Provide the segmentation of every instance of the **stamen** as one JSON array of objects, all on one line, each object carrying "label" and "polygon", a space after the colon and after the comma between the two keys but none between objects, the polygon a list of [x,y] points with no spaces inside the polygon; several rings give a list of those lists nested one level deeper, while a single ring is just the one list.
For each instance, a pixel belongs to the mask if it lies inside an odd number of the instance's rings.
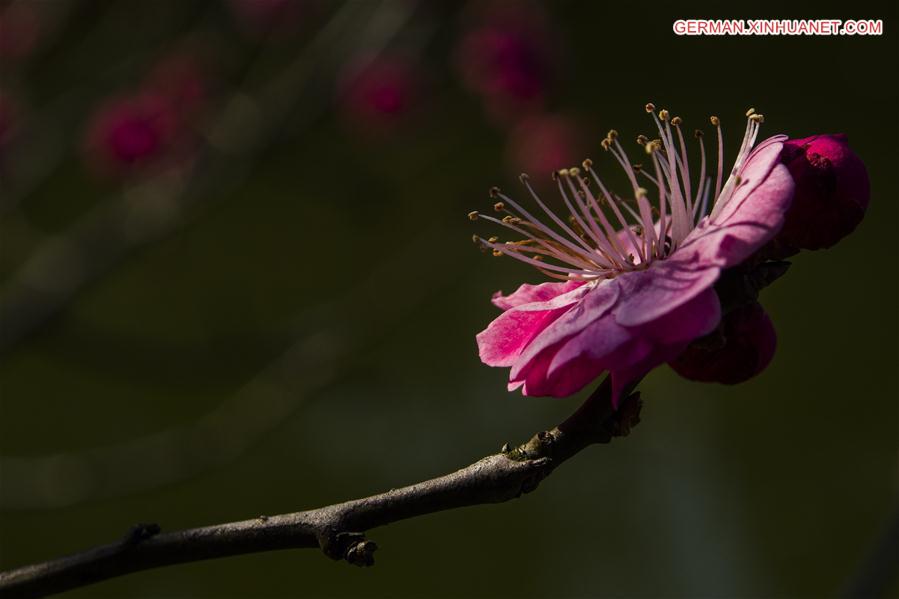
[{"label": "stamen", "polygon": [[676,164],[676,154],[670,128],[666,121],[663,127],[661,118],[653,114],[653,118],[661,136],[667,158],[667,169],[661,169],[667,180],[671,195],[672,241],[672,248],[676,248],[689,232],[691,228],[684,198],[678,178],[678,172]]},{"label": "stamen", "polygon": [[681,176],[684,186],[687,212],[692,214],[693,210],[693,205],[691,190],[691,185],[688,160],[687,155],[685,141],[680,127],[681,121],[680,117],[674,117],[671,122],[677,132],[679,142],[681,159],[679,163],[681,171]]},{"label": "stamen", "polygon": [[[676,250],[690,232],[707,218],[711,204],[711,218],[721,211],[744,181],[738,174],[750,155],[765,117],[751,108],[746,111],[747,122],[742,142],[727,179],[723,180],[723,137],[719,117],[709,117],[718,134],[717,176],[713,193],[702,130],[694,131],[699,144],[700,166],[695,192],[689,166],[686,140],[682,130],[683,120],[663,109],[657,113],[653,103],[647,103],[645,108],[652,117],[660,138],[650,140],[645,134],[635,137],[652,161],[653,175],[642,164],[632,163],[618,139],[619,133],[612,128],[601,142],[601,148],[611,153],[627,177],[633,192],[633,199],[623,198],[606,188],[589,158],[582,162],[585,177],[578,167],[565,168],[551,173],[568,214],[554,212],[535,192],[526,173],[519,177],[533,199],[555,226],[542,222],[496,187],[489,190],[495,212],[505,214],[499,219],[474,211],[467,213],[470,220],[485,220],[509,229],[522,236],[521,240],[500,242],[497,235],[484,239],[475,235],[472,240],[483,251],[490,250],[494,256],[508,256],[533,266],[548,277],[561,280],[592,280],[614,276],[618,273],[645,267],[653,260],[664,259]],[[658,191],[658,208],[650,201],[649,192],[638,183],[640,175],[650,181]],[[618,224],[618,229],[612,226],[606,207],[610,210]],[[595,194],[591,187],[591,178],[598,190]]]},{"label": "stamen", "polygon": [[716,127],[718,144],[717,175],[715,191],[715,198],[719,197],[721,192],[723,169],[723,161],[724,157],[723,150],[723,138],[719,118],[713,115],[710,119],[711,124]]},{"label": "stamen", "polygon": [[[598,176],[595,170],[591,169],[591,173],[603,196],[626,233],[633,247],[639,248],[640,245],[622,214],[615,201]],[[617,236],[614,232],[607,234],[610,240],[615,239],[617,242]],[[618,243],[617,247],[621,256],[624,256],[623,248]],[[605,218],[604,214],[600,211],[603,220]],[[606,228],[605,223],[602,224]]]},{"label": "stamen", "polygon": [[577,275],[582,277],[592,275],[596,276],[598,272],[594,270],[569,268],[543,262],[521,254],[516,250],[514,245],[493,243],[481,238],[482,243],[496,252],[545,269]]},{"label": "stamen", "polygon": [[[530,194],[546,214],[571,238],[575,239],[581,247],[589,253],[595,251],[581,239],[553,212],[545,205],[534,191],[529,182],[529,178],[524,178],[523,183],[528,190]],[[545,232],[556,240],[577,252],[581,251],[554,231],[550,229],[532,217],[522,208],[503,195],[503,199],[512,205],[529,219],[537,224],[541,225]]]},{"label": "stamen", "polygon": [[701,130],[696,130],[694,136],[699,141],[701,159],[699,179],[699,184],[694,202],[693,211],[693,220],[695,225],[696,219],[697,211],[702,195],[702,189],[705,181],[706,165],[706,153],[704,145],[704,136]]},{"label": "stamen", "polygon": [[646,190],[640,187],[636,179],[635,173],[631,166],[623,147],[615,140],[615,147],[616,151],[614,154],[625,171],[632,185],[640,214],[639,218],[635,217],[643,225],[644,231],[649,231],[649,237],[645,234],[642,236],[647,247],[642,247],[638,246],[638,252],[642,261],[646,261],[648,256],[650,256],[655,238],[651,210],[646,195]]},{"label": "stamen", "polygon": [[603,239],[600,239],[601,235],[599,236],[594,235],[592,230],[588,224],[582,219],[574,209],[562,185],[562,179],[565,179],[570,189],[570,191],[581,212],[584,212],[589,220],[589,212],[585,211],[584,206],[580,204],[578,195],[571,181],[571,177],[577,178],[579,171],[576,169],[565,169],[559,172],[560,176],[557,180],[559,190],[564,202],[570,213],[582,230],[588,233],[592,240],[599,246],[606,246]]},{"label": "stamen", "polygon": [[[589,270],[597,267],[597,264],[585,258],[580,252],[575,250],[573,253],[564,252],[554,247],[547,241],[535,237],[533,240],[547,249],[550,255],[563,262]],[[508,217],[500,220],[484,215],[483,219],[506,227],[526,237],[530,237],[531,234],[516,225],[518,223],[512,223],[511,220],[507,221]]]}]

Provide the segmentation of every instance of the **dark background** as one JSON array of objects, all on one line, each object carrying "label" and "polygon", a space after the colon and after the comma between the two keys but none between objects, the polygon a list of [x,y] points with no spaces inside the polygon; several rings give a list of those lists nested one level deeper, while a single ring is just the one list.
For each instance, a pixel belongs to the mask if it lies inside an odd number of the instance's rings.
[{"label": "dark background", "polygon": [[[528,141],[461,82],[453,50],[476,21],[477,7],[455,3],[304,2],[262,34],[235,2],[36,0],[41,32],[26,56],[3,57],[3,91],[16,105],[13,131],[2,145],[0,431],[0,567],[13,567],[115,540],[136,522],[157,521],[167,530],[314,507],[439,475],[555,423],[577,407],[579,399],[523,398],[505,391],[506,372],[480,365],[473,336],[495,316],[489,294],[542,279],[530,268],[475,252],[466,212],[489,207],[488,186],[515,187],[515,153]],[[742,113],[751,105],[767,116],[762,135],[844,132],[869,168],[872,194],[868,216],[854,234],[830,250],[803,254],[762,299],[778,330],[778,353],[764,374],[736,388],[690,383],[663,366],[643,381],[644,420],[628,439],[584,452],[523,500],[418,518],[371,532],[380,547],[374,569],[355,569],[311,551],[285,551],[192,564],[133,575],[72,593],[71,597],[282,596],[340,597],[833,596],[845,587],[897,507],[897,396],[897,117],[895,8],[876,3],[704,6],[561,2],[513,5],[545,25],[548,72],[541,112],[571,119],[588,155],[598,158],[600,138],[613,126],[628,139],[649,129],[642,104],[650,100],[700,127],[711,113],[722,116],[730,157],[742,131]],[[139,86],[157,61],[174,52],[199,56],[206,88],[202,104],[183,124],[184,147],[165,165],[112,173],[99,167],[83,139],[92,115],[110,97]],[[672,21],[688,18],[881,18],[881,37],[719,38],[674,36]],[[414,66],[409,100],[385,125],[354,108],[342,86],[348,64],[362,56],[401,55]],[[532,174],[549,193],[549,176]]]}]

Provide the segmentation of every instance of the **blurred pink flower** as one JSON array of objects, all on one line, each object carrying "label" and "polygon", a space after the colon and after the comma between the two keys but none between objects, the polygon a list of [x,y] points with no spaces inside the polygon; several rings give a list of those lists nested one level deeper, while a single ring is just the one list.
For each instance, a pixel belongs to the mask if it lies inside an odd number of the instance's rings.
[{"label": "blurred pink flower", "polygon": [[741,383],[755,376],[764,370],[772,360],[776,347],[776,332],[770,319],[760,304],[750,303],[736,308],[724,315],[717,330],[708,336],[698,339],[689,345],[686,350],[668,364],[679,374],[690,380],[731,384]]},{"label": "blurred pink flower", "polygon": [[98,109],[88,125],[85,142],[88,163],[100,174],[120,174],[156,164],[170,152],[178,139],[179,116],[172,102],[166,97],[150,93],[140,93],[135,95],[117,98],[109,101]]},{"label": "blurred pink flower", "polygon": [[[726,181],[720,150],[715,184],[706,175],[705,148],[698,133],[702,159],[697,185],[693,186],[680,119],[663,110],[657,116],[653,105],[647,105],[660,139],[637,138],[647,151],[648,168],[634,167],[612,130],[602,144],[624,171],[633,195],[628,201],[608,189],[589,160],[584,162],[585,176],[576,168],[560,170],[555,178],[568,215],[556,216],[535,193],[526,175],[521,178],[530,195],[551,220],[553,227],[540,221],[518,203],[494,188],[492,195],[499,200],[493,208],[506,216],[500,219],[472,212],[471,218],[490,221],[515,231],[517,241],[475,238],[481,247],[537,267],[543,273],[562,282],[523,285],[510,296],[494,295],[493,303],[505,311],[477,336],[481,360],[488,365],[510,368],[509,390],[521,388],[523,395],[566,396],[578,391],[605,371],[611,373],[614,403],[624,388],[653,368],[679,355],[691,341],[716,329],[721,316],[721,305],[713,287],[723,270],[740,264],[778,233],[792,198],[794,185],[788,169],[779,160],[786,136],[773,136],[752,149],[763,118],[750,110],[743,144]],[[656,187],[657,205],[650,205],[649,192],[638,184],[638,176]],[[719,119],[712,118],[721,142]]]},{"label": "blurred pink flower", "polygon": [[405,120],[417,107],[422,95],[421,73],[408,59],[395,56],[381,56],[352,63],[344,68],[338,80],[338,94],[340,98],[340,113],[345,125],[353,135],[376,135],[390,131]]},{"label": "blurred pink flower", "polygon": [[550,173],[574,162],[576,156],[581,155],[581,136],[575,122],[567,117],[558,115],[537,115],[525,119],[512,130],[508,138],[506,150],[506,161],[515,172]]},{"label": "blurred pink flower", "polygon": [[830,247],[854,230],[863,218],[869,202],[870,188],[867,170],[863,162],[849,147],[847,137],[842,134],[830,135],[817,135],[801,139],[786,141],[784,150],[783,159],[796,183],[796,194],[784,226],[776,241],[780,248],[792,253],[800,249],[818,249]]},{"label": "blurred pink flower", "polygon": [[456,68],[465,86],[484,100],[488,114],[503,124],[507,124],[526,114],[542,108],[551,81],[555,58],[552,51],[554,45],[545,23],[545,17],[536,6],[505,2],[492,2],[483,6],[457,45],[454,58]]}]

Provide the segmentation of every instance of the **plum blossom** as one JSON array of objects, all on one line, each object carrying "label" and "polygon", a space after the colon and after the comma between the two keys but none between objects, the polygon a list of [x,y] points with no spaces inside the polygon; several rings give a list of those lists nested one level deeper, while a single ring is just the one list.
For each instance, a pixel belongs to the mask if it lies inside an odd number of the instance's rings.
[{"label": "plum blossom", "polygon": [[339,78],[338,93],[341,97],[341,117],[346,128],[354,135],[377,135],[390,132],[411,116],[419,106],[422,95],[422,76],[415,63],[400,54],[364,57],[345,66]]},{"label": "plum blossom", "polygon": [[194,152],[196,124],[209,100],[209,82],[204,73],[204,63],[195,52],[177,52],[162,58],[149,72],[140,86],[135,91],[110,98],[97,108],[88,124],[85,136],[84,148],[88,164],[99,176],[145,174],[146,169],[192,160]]},{"label": "plum blossom", "polygon": [[168,98],[154,93],[139,93],[132,95],[119,97],[109,100],[96,111],[86,129],[85,150],[88,163],[98,175],[122,175],[152,166],[171,155],[177,143],[182,139],[179,112]]},{"label": "plum blossom", "polygon": [[553,39],[544,21],[545,17],[537,6],[522,7],[520,3],[492,2],[480,7],[479,13],[461,38],[455,51],[455,65],[463,84],[482,99],[489,115],[498,123],[507,124],[526,114],[537,112],[542,108],[552,82],[556,59],[552,50],[559,45],[558,40]]},{"label": "plum blossom", "polygon": [[532,265],[556,282],[523,285],[508,297],[497,292],[492,302],[505,311],[477,336],[481,360],[489,366],[510,368],[509,391],[519,389],[525,395],[566,396],[576,392],[605,372],[610,373],[615,404],[626,387],[657,366],[680,355],[690,342],[717,329],[723,312],[714,285],[723,271],[740,264],[772,239],[781,228],[795,189],[792,176],[780,159],[786,136],[777,135],[754,146],[763,117],[749,109],[743,141],[732,167],[725,174],[721,126],[717,116],[710,119],[717,132],[717,164],[714,174],[707,161],[702,131],[696,132],[700,153],[698,178],[691,171],[681,119],[647,104],[658,138],[637,137],[646,152],[647,166],[632,164],[613,129],[601,143],[629,182],[628,200],[605,185],[592,161],[553,173],[567,215],[559,216],[538,196],[526,174],[520,177],[529,195],[546,217],[541,218],[495,187],[491,191],[499,218],[472,211],[468,217],[488,221],[513,231],[517,240],[502,242],[496,237],[473,237],[482,249]]}]

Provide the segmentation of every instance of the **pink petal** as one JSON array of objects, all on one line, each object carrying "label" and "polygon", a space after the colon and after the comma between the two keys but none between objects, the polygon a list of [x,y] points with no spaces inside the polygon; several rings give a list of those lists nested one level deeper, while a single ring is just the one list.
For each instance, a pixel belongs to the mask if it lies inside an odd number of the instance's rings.
[{"label": "pink petal", "polygon": [[742,171],[746,178],[730,201],[715,218],[694,229],[668,261],[676,260],[692,262],[717,264],[723,268],[734,266],[745,260],[777,234],[784,222],[784,215],[792,201],[794,182],[787,168],[778,162],[782,144],[776,142],[769,144],[751,160]]},{"label": "pink petal", "polygon": [[570,291],[584,284],[584,281],[571,280],[563,282],[548,282],[535,285],[523,284],[512,294],[505,296],[499,290],[494,294],[491,301],[498,307],[505,310],[524,304],[538,302],[545,302]]},{"label": "pink petal", "polygon": [[524,348],[530,343],[532,339],[563,314],[570,309],[571,305],[580,300],[587,290],[582,284],[547,301],[521,304],[506,311],[489,324],[485,330],[478,334],[476,338],[479,348],[480,359],[486,364],[492,366],[512,366]]},{"label": "pink petal", "polygon": [[521,369],[534,359],[546,349],[582,331],[587,325],[605,315],[618,299],[619,291],[616,279],[599,281],[595,286],[585,287],[586,292],[582,300],[556,321],[552,323],[552,327],[547,326],[531,341],[513,366],[510,375],[510,380],[519,380]]},{"label": "pink petal", "polygon": [[690,341],[710,333],[719,324],[721,317],[721,309],[720,302],[716,293],[713,288],[707,288],[693,299],[654,321],[641,326],[641,333],[656,342],[665,345]]},{"label": "pink petal", "polygon": [[673,256],[663,261],[652,263],[647,269],[625,273],[617,277],[621,291],[622,301],[616,311],[616,321],[623,326],[631,327],[649,323],[669,313],[711,287],[718,278],[721,269],[714,264],[696,263],[692,260],[676,259],[677,251]]},{"label": "pink petal", "polygon": [[652,340],[646,345],[652,349],[636,359],[619,360],[619,364],[609,368],[612,379],[612,404],[617,407],[621,393],[626,386],[659,365],[672,359],[681,353],[692,340],[710,333],[719,324],[721,317],[720,303],[714,290],[709,288],[690,301],[657,321],[643,327],[640,333]]},{"label": "pink petal", "polygon": [[[617,404],[618,394],[631,381],[679,354],[689,342],[712,331],[721,320],[720,304],[714,290],[708,288],[693,299],[652,322],[635,328],[625,328],[616,322],[614,310],[591,323],[577,334],[545,349],[532,357],[523,354],[510,376],[510,391],[523,385],[523,395],[542,395],[564,397],[577,392],[608,370],[613,374],[614,400]],[[544,334],[557,325],[553,324]]]},{"label": "pink petal", "polygon": [[[786,170],[780,159],[784,143],[774,142],[755,150],[739,173],[741,181],[734,194],[718,216],[712,220],[713,224],[724,224],[735,219],[745,221],[744,211],[751,207],[754,215],[764,215],[764,220],[769,221],[776,215],[781,217],[788,208],[792,197],[793,188],[791,184],[786,189],[771,184],[770,179],[776,169]],[[791,183],[793,177],[788,177]]]}]

